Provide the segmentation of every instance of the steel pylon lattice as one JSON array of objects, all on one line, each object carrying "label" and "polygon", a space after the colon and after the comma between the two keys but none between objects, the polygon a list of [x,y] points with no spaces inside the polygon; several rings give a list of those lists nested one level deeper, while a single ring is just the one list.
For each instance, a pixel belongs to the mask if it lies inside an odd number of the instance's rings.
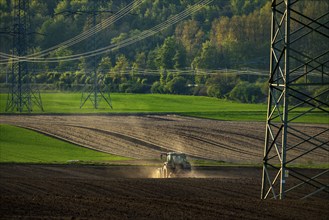
[{"label": "steel pylon lattice", "polygon": [[[98,109],[100,101],[104,100],[111,109],[113,108],[110,93],[109,86],[104,82],[104,78],[103,73],[98,74],[97,67],[97,56],[95,55],[90,59],[91,66],[86,74],[90,76],[91,82],[86,82],[82,92],[80,104],[81,109],[89,99],[92,104],[94,109]],[[85,13],[91,14],[90,18],[91,28],[96,28],[96,22],[98,13],[107,12],[110,11],[97,11],[97,0],[93,0],[93,11],[82,11]],[[88,44],[89,48],[93,51],[97,49],[97,36],[95,33],[92,40]]]},{"label": "steel pylon lattice", "polygon": [[[329,2],[323,1],[285,0],[272,0],[271,39],[271,52],[268,103],[263,163],[261,199],[272,198],[276,199],[293,198],[307,198],[311,196],[329,196],[329,169],[301,169],[295,168],[301,165],[314,164],[328,166],[329,162],[329,33]],[[320,118],[324,124],[318,124],[318,131],[312,131],[307,125],[298,123],[311,114]],[[311,2],[318,8],[317,13],[304,14],[303,9]]]},{"label": "steel pylon lattice", "polygon": [[[12,62],[12,70],[9,78],[10,82],[10,88],[8,94],[6,107],[5,111],[8,112],[15,112],[13,111],[24,112],[22,111],[32,112],[34,105],[38,107],[43,112],[43,107],[41,98],[39,90],[32,85],[33,78],[33,74],[29,71],[29,67],[27,62],[23,61],[18,62]],[[13,55],[19,57],[23,57],[27,55],[28,49],[28,35],[31,33],[30,29],[29,12],[29,0],[16,0],[14,3],[14,19],[12,35],[13,35]]]}]

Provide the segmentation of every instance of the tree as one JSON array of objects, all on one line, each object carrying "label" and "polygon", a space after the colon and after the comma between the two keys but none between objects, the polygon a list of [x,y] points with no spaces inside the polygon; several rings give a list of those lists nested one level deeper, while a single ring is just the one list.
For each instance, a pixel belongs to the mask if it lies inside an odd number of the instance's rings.
[{"label": "tree", "polygon": [[151,87],[151,92],[153,93],[157,93],[161,94],[165,93],[165,89],[163,85],[160,85],[162,84],[158,81],[157,81],[153,83]]},{"label": "tree", "polygon": [[186,55],[185,51],[182,50],[184,49],[178,50],[180,49],[177,49],[174,58],[173,56],[174,68],[177,69],[182,68],[186,66]]},{"label": "tree", "polygon": [[[119,55],[113,68],[111,68],[110,74],[109,74],[112,80],[112,87],[113,85],[112,91],[116,91],[120,89],[119,85],[127,82],[127,75],[128,71],[129,63],[126,57],[122,54],[120,55]],[[122,91],[124,90],[119,90]]]},{"label": "tree", "polygon": [[[59,61],[56,67],[54,68],[58,71],[65,71],[70,70],[74,68],[75,68],[75,62],[73,61]],[[73,51],[67,48],[63,47],[60,48],[51,53],[51,56],[54,57],[58,58],[63,57],[69,56],[73,54]]]},{"label": "tree", "polygon": [[266,97],[262,94],[261,87],[259,84],[244,82],[246,81],[240,81],[233,89],[229,94],[229,97],[230,99],[245,103],[255,103],[262,102],[265,98]]},{"label": "tree", "polygon": [[156,56],[156,61],[158,68],[173,69],[175,64],[174,58],[176,53],[176,46],[177,46],[174,38],[173,37],[169,37],[165,39],[164,44],[160,48],[158,51],[157,58]]},{"label": "tree", "polygon": [[172,94],[186,94],[188,88],[186,84],[186,80],[185,78],[181,76],[176,76],[178,77],[175,77],[167,83],[166,88],[167,86],[168,91]]},{"label": "tree", "polygon": [[135,58],[135,61],[133,65],[134,68],[140,68],[145,69],[147,67],[147,63],[146,56],[145,52],[141,52],[137,54]]},{"label": "tree", "polygon": [[112,63],[110,57],[102,57],[102,58],[98,65],[97,72],[104,74],[109,72],[112,67]]},{"label": "tree", "polygon": [[175,36],[178,41],[182,44],[185,50],[188,55],[188,62],[190,63],[197,54],[201,48],[202,42],[203,42],[205,38],[205,34],[202,29],[200,24],[197,21],[193,20],[187,20],[189,21],[185,21],[178,25],[177,26],[175,30]]},{"label": "tree", "polygon": [[238,77],[234,75],[230,75],[226,73],[220,73],[222,74],[217,74],[213,75],[207,79],[206,84],[207,88],[207,92],[208,96],[211,96],[219,98],[226,98],[227,96],[236,85],[237,85],[238,81]]},{"label": "tree", "polygon": [[220,62],[221,58],[219,53],[217,49],[213,44],[212,42],[208,41],[206,41],[202,46],[202,50],[200,56],[195,58],[192,65],[194,68],[205,69],[217,69],[219,66],[220,68]]},{"label": "tree", "polygon": [[63,90],[70,89],[72,86],[73,81],[74,83],[74,74],[71,73],[73,72],[65,72],[62,74],[61,75],[59,79],[59,83],[60,89],[65,89]]},{"label": "tree", "polygon": [[158,48],[154,48],[156,49],[149,51],[148,56],[147,54],[147,58],[146,65],[148,69],[157,69],[156,56],[157,58]]}]

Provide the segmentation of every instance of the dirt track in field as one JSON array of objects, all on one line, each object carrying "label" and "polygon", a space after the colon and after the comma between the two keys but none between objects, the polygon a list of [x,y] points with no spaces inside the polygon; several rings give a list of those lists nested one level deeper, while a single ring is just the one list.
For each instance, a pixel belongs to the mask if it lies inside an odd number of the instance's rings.
[{"label": "dirt track in field", "polygon": [[287,200],[283,201],[267,200],[263,201],[259,199],[260,193],[260,182],[261,168],[240,168],[236,167],[210,168],[200,168],[195,171],[200,177],[202,175],[209,178],[156,179],[148,178],[154,167],[89,166],[67,165],[20,165],[2,164],[0,168],[0,219],[130,219],[309,219],[326,219],[329,215],[329,208],[328,197],[320,198],[316,197],[311,200]]},{"label": "dirt track in field", "polygon": [[[139,159],[151,159],[158,158],[159,152],[168,151],[181,151],[193,157],[229,162],[248,163],[261,163],[263,151],[264,140],[265,124],[257,122],[233,122],[201,119],[172,115],[149,115],[139,116],[135,115],[117,116],[107,116],[103,115],[99,116],[55,115],[41,115],[27,116],[23,115],[19,116],[1,115],[0,119],[0,123],[10,124],[24,127],[32,129],[88,147],[118,155]],[[312,151],[307,155],[300,159],[298,163],[317,163],[328,162],[328,155],[317,151]],[[302,124],[295,127],[310,134],[317,134],[324,130],[328,129],[328,125],[304,125]],[[290,150],[288,155],[295,156],[307,151],[309,146],[304,147],[301,143],[297,151],[296,149]],[[317,136],[317,139],[326,141],[328,137],[325,134]],[[298,140],[291,138],[292,142],[298,143]]]}]

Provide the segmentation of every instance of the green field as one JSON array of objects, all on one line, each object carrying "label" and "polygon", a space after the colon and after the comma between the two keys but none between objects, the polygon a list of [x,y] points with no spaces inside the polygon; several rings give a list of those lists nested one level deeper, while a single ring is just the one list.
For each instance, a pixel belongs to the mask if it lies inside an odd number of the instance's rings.
[{"label": "green field", "polygon": [[[264,104],[247,104],[234,102],[216,98],[197,96],[172,95],[156,94],[125,94],[115,93],[111,95],[113,107],[111,110],[103,100],[100,104],[99,110],[94,108],[89,100],[82,109],[79,108],[80,104],[81,93],[41,93],[44,108],[44,112],[34,107],[33,113],[59,113],[68,114],[112,113],[171,113],[186,115],[191,116],[224,120],[247,121],[266,121],[266,110],[267,106]],[[329,123],[327,115],[320,112],[314,112],[299,119],[295,122],[320,123]],[[7,94],[0,94],[0,112],[4,114],[6,104]],[[295,112],[302,111],[306,109],[298,108]],[[295,114],[290,114],[291,117]]]},{"label": "green field", "polygon": [[36,132],[25,129],[7,125],[0,124],[0,163],[8,163],[12,162],[19,163],[51,163],[62,164],[75,162],[82,163],[110,163],[111,161],[128,160],[130,159],[109,154],[96,151],[81,147],[40,134]]}]

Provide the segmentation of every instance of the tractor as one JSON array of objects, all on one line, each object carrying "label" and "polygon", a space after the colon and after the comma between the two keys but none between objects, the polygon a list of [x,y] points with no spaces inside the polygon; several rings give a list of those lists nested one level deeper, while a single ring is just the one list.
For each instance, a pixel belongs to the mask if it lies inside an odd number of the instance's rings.
[{"label": "tractor", "polygon": [[184,177],[191,173],[191,164],[187,161],[186,156],[184,153],[178,152],[170,152],[168,153],[161,153],[160,156],[161,160],[165,161],[162,167],[158,169],[158,177],[161,178],[180,177]]}]

